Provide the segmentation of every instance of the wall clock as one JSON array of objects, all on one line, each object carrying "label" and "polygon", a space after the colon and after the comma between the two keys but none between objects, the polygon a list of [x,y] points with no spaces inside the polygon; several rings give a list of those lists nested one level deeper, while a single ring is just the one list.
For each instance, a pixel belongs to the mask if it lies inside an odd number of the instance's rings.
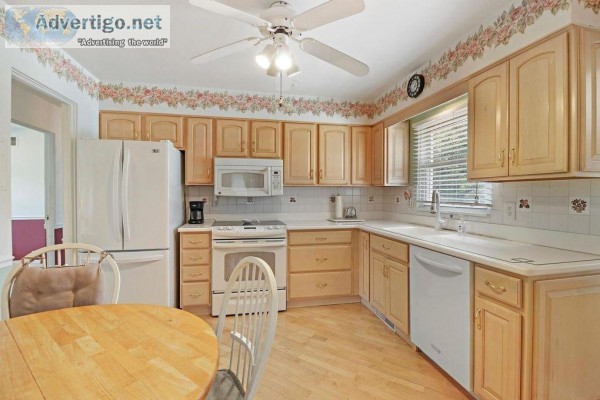
[{"label": "wall clock", "polygon": [[425,80],[424,76],[420,74],[414,74],[409,80],[407,89],[407,93],[409,97],[414,98],[418,97],[424,90]]}]

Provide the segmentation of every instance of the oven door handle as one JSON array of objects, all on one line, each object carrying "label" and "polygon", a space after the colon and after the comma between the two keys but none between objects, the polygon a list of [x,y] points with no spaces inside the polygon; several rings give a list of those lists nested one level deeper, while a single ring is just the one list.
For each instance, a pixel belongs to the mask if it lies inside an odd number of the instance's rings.
[{"label": "oven door handle", "polygon": [[245,248],[278,248],[286,246],[286,241],[278,242],[248,242],[240,241],[224,243],[216,242],[213,241],[212,247],[215,249],[222,249]]}]

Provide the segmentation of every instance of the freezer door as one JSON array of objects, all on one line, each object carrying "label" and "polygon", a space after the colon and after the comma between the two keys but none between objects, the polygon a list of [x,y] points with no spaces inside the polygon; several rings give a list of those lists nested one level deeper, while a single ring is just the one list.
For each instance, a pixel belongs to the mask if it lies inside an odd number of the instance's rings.
[{"label": "freezer door", "polygon": [[77,144],[77,242],[94,245],[106,250],[123,250],[120,192],[121,188],[122,160],[123,141],[109,140],[79,140]]},{"label": "freezer door", "polygon": [[123,160],[122,198],[124,250],[134,250],[165,249],[169,248],[169,226],[168,181],[169,167],[168,143],[158,142],[144,142],[124,141]]},{"label": "freezer door", "polygon": [[[159,251],[111,253],[119,267],[121,281],[120,292],[118,304],[148,304],[175,307],[177,285],[174,268],[169,262],[170,255],[168,250]],[[111,272],[103,264],[103,269],[107,289],[113,287],[113,278]]]}]

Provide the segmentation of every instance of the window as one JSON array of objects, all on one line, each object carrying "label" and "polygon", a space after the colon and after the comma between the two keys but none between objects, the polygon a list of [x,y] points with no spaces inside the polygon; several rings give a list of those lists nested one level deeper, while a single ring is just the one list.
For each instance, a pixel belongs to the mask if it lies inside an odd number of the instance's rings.
[{"label": "window", "polygon": [[412,180],[415,187],[415,195],[418,205],[424,207],[430,205],[433,190],[438,190],[440,197],[440,202],[444,208],[460,212],[488,212],[492,203],[492,187],[490,183],[467,182],[467,147],[468,113],[466,95],[447,105],[436,108],[411,120],[411,158]]}]

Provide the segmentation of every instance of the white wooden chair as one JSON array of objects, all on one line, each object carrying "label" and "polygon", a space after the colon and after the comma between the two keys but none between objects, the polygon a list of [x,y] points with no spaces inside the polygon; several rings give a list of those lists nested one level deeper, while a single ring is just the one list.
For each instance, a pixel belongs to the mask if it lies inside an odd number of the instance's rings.
[{"label": "white wooden chair", "polygon": [[217,338],[220,344],[232,294],[237,299],[233,316],[233,327],[229,334],[231,341],[231,350],[228,368],[219,370],[206,400],[252,400],[256,394],[263,371],[274,340],[278,315],[277,288],[275,278],[271,269],[265,261],[256,257],[246,257],[240,261],[234,270],[227,285],[216,331]]},{"label": "white wooden chair", "polygon": [[[2,305],[2,319],[7,319],[11,318],[11,309],[10,304],[15,282],[20,273],[27,267],[33,266],[45,269],[50,268],[58,268],[77,267],[95,265],[100,265],[104,262],[108,263],[113,275],[113,285],[110,303],[116,304],[118,300],[120,289],[120,275],[118,265],[110,254],[97,247],[85,244],[73,243],[62,244],[49,246],[33,251],[22,258],[20,262],[10,271],[3,284],[1,301]],[[100,278],[103,276],[98,274]]]}]

